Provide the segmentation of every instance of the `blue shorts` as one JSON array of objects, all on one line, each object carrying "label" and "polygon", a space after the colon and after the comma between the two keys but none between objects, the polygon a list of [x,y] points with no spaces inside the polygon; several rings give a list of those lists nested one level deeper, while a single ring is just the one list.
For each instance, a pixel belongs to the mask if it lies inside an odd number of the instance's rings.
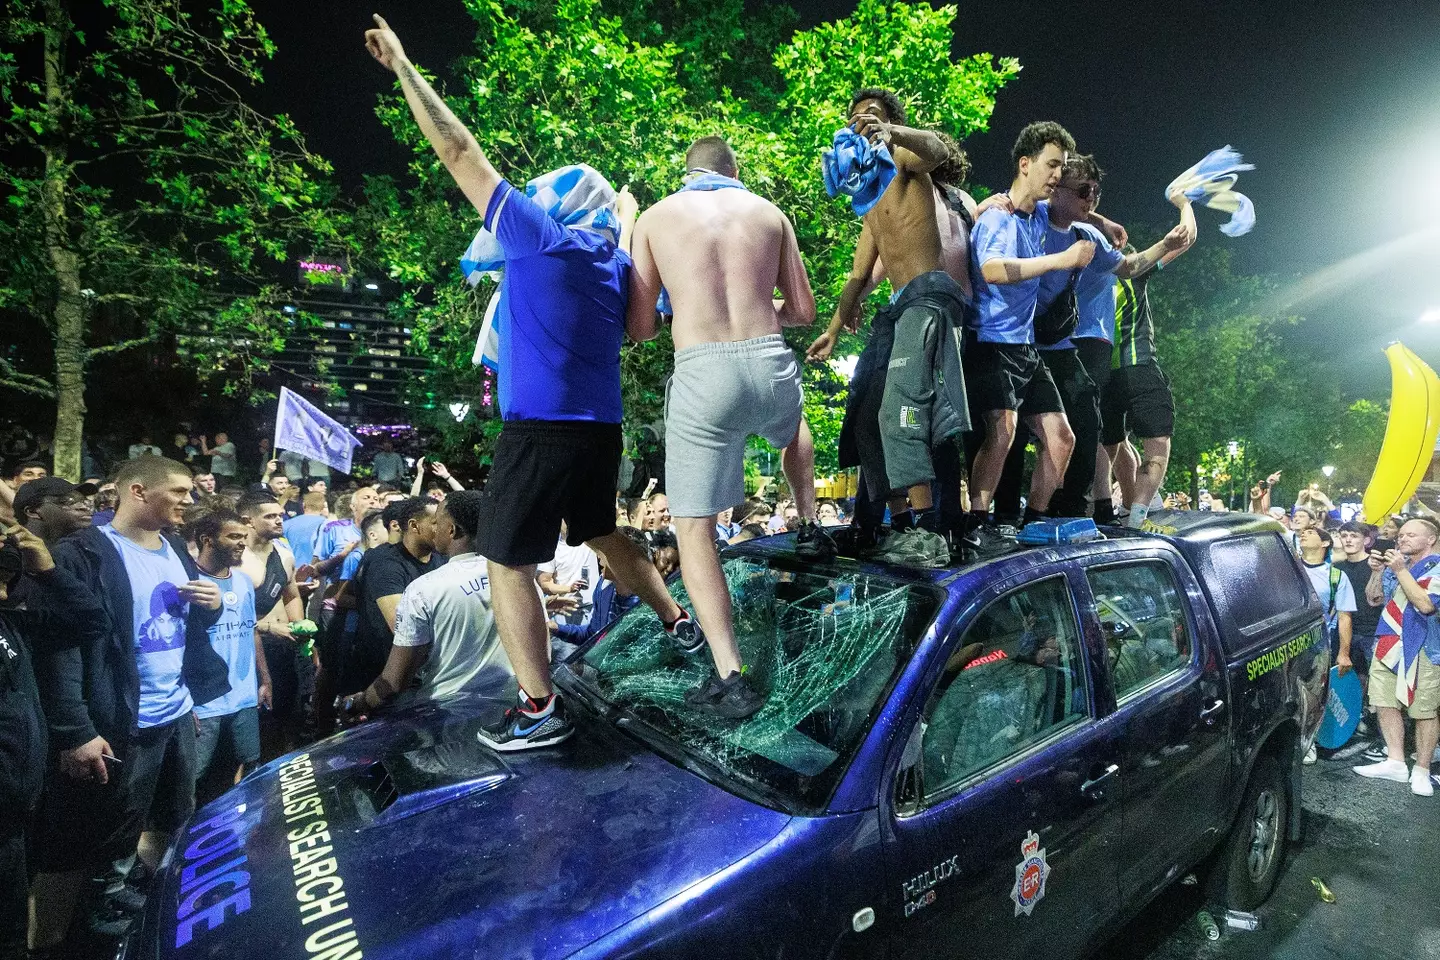
[{"label": "blue shorts", "polygon": [[195,744],[197,781],[204,778],[213,766],[217,772],[216,776],[232,776],[236,768],[244,768],[246,772],[260,759],[260,747],[258,707],[248,707],[229,714],[199,718]]}]

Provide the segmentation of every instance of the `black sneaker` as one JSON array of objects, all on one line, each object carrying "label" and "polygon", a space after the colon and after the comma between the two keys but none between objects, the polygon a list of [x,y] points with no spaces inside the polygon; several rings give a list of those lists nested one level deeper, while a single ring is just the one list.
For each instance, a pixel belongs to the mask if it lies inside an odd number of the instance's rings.
[{"label": "black sneaker", "polygon": [[852,557],[861,557],[876,549],[880,539],[880,531],[876,528],[863,527],[857,524],[851,524],[831,536],[831,541],[840,553]]},{"label": "black sneaker", "polygon": [[1388,759],[1388,752],[1383,742],[1378,742],[1366,749],[1361,758],[1368,763],[1376,763],[1384,761]]},{"label": "black sneaker", "polygon": [[526,714],[519,705],[507,710],[500,722],[480,729],[476,734],[479,741],[497,751],[514,752],[557,745],[572,735],[575,729],[565,713],[562,701],[557,697],[554,701],[552,711],[547,717],[536,717]]},{"label": "black sneaker", "polygon": [[706,639],[702,629],[698,623],[689,612],[682,609],[682,617],[675,623],[665,628],[670,640],[681,653],[691,657],[706,647]]},{"label": "black sneaker", "polygon": [[828,560],[834,558],[838,552],[835,540],[818,524],[809,520],[802,520],[796,534],[795,549],[796,555],[803,559],[814,560]]},{"label": "black sneaker", "polygon": [[727,719],[743,719],[754,715],[764,706],[764,700],[749,684],[742,673],[734,672],[722,680],[713,668],[705,683],[686,692],[685,701],[698,711]]},{"label": "black sneaker", "polygon": [[85,926],[88,932],[101,937],[118,938],[128,932],[134,923],[134,915],[117,907],[106,904],[101,904],[93,909],[87,917]]},{"label": "black sneaker", "polygon": [[998,527],[986,523],[968,530],[962,539],[962,549],[967,550],[978,556],[986,556],[1000,553],[1013,547],[1016,540],[1004,536]]},{"label": "black sneaker", "polygon": [[147,899],[145,894],[131,886],[127,883],[114,893],[107,894],[105,898],[107,904],[127,913],[136,914],[143,912]]}]

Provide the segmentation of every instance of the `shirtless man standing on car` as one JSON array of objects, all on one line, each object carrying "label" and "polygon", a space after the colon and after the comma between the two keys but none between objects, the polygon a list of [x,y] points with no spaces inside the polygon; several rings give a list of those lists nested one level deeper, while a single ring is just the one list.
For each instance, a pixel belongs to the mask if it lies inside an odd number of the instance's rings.
[{"label": "shirtless man standing on car", "polygon": [[[888,145],[897,173],[877,203],[866,215],[852,270],[829,328],[808,350],[813,361],[827,360],[842,326],[853,316],[877,258],[883,262],[894,292],[891,305],[876,314],[867,348],[852,383],[852,401],[847,410],[847,429],[853,429],[867,486],[875,500],[896,496],[891,508],[895,528],[926,531],[898,549],[886,548],[897,560],[931,566],[949,561],[948,546],[937,535],[944,527],[933,504],[930,483],[936,478],[932,456],[940,444],[966,428],[968,414],[959,359],[966,293],[946,271],[931,172],[952,156],[952,149],[936,132],[904,126],[906,112],[895,92],[867,88],[854,94],[850,107],[851,127],[876,145]],[[911,514],[897,511],[902,495],[908,499]]]},{"label": "shirtless man standing on car", "polygon": [[815,321],[815,302],[791,222],[770,202],[747,191],[739,181],[735,153],[722,138],[711,136],[696,141],[686,153],[687,185],[641,214],[634,228],[627,333],[639,343],[657,335],[656,302],[664,285],[673,310],[675,368],[666,403],[666,473],[669,504],[680,546],[681,573],[715,660],[715,671],[705,686],[686,695],[695,708],[730,718],[750,716],[764,704],[745,678],[734,633],[731,598],[714,543],[716,513],[744,500],[744,454],[747,437],[756,433],[784,451],[782,465],[802,511],[796,552],[813,558],[833,554],[833,545],[815,521],[813,442],[803,418],[799,365],[781,335],[781,327],[807,327]]}]

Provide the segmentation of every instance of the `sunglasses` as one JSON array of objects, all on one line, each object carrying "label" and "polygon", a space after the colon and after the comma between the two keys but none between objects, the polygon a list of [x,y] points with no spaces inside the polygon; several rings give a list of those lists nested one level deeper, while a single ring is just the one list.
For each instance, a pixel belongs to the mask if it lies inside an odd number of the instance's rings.
[{"label": "sunglasses", "polygon": [[1099,185],[1090,181],[1086,181],[1077,185],[1073,184],[1061,184],[1062,187],[1076,194],[1079,199],[1084,200],[1098,199],[1101,194],[1101,189]]}]

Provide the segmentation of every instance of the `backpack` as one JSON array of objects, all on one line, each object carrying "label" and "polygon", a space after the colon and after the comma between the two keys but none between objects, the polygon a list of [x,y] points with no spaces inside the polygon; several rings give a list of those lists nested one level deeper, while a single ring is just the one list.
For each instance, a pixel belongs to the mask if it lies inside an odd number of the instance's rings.
[{"label": "backpack", "polygon": [[[1072,336],[1078,325],[1078,302],[1074,291],[1081,270],[1073,270],[1065,288],[1043,312],[1037,312],[1034,318],[1033,325],[1036,343],[1041,346],[1052,346]],[[1084,239],[1083,235],[1072,226],[1071,231],[1077,239]]]}]

